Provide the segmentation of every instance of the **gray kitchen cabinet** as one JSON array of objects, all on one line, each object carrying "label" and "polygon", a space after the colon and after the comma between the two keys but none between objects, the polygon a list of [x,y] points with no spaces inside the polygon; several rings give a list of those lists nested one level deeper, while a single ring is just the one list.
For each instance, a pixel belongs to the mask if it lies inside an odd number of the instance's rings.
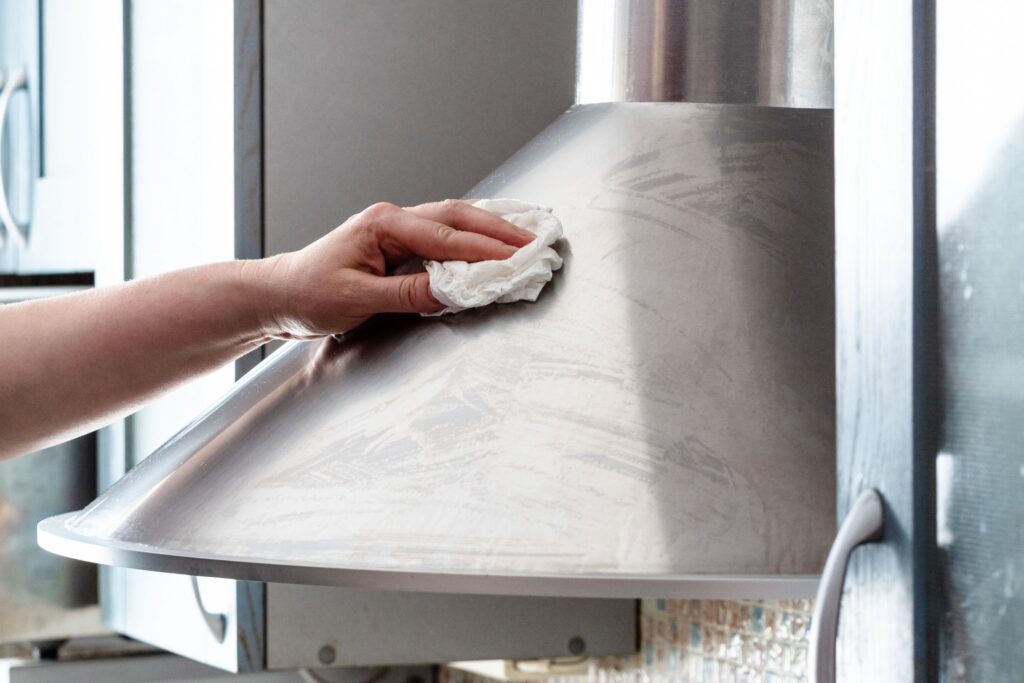
[{"label": "gray kitchen cabinet", "polygon": [[[209,261],[259,257],[304,246],[376,200],[406,205],[461,195],[571,105],[574,97],[576,1],[531,0],[518,3],[460,0],[360,2],[226,0],[167,3],[160,0],[127,2],[130,108],[129,228],[126,232],[125,277],[135,277]],[[107,624],[118,631],[203,662],[231,671],[433,662],[450,660],[569,655],[582,645],[592,654],[628,653],[636,647],[634,601],[403,594],[226,580],[105,567],[101,569],[102,607]],[[229,389],[233,381],[263,355],[257,354],[169,393],[101,435],[103,484],[112,482]]]},{"label": "gray kitchen cabinet", "polygon": [[821,582],[812,647],[814,681],[1020,681],[1024,663],[1020,643],[1024,635],[1022,562],[1024,558],[1024,432],[1020,417],[1024,408],[1024,231],[1020,230],[1024,206],[1024,96],[1017,84],[1024,51],[1016,34],[1022,11],[1014,2],[843,0],[836,3],[836,83],[838,498],[843,527]]}]

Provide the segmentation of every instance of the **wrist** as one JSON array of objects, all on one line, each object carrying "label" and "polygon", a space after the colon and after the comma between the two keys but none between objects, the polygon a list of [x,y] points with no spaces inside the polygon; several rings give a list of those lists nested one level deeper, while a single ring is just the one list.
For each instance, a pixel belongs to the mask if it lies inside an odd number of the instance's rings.
[{"label": "wrist", "polygon": [[250,303],[250,315],[258,335],[264,339],[279,338],[286,336],[284,323],[286,307],[286,289],[284,285],[282,272],[285,268],[283,261],[284,253],[261,259],[237,261],[243,288]]}]

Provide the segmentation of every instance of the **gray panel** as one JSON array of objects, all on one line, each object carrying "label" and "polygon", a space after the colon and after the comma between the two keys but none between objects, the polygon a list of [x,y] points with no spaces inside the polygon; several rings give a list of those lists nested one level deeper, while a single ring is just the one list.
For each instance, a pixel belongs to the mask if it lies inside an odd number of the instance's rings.
[{"label": "gray panel", "polygon": [[938,537],[943,563],[932,569],[942,606],[942,681],[1020,682],[1024,669],[1024,461],[1024,209],[1024,92],[1019,83],[1024,51],[1018,30],[1024,18],[1024,4],[988,0],[969,3],[938,2],[937,109],[938,228],[941,282],[939,339],[942,352],[942,408],[944,421],[938,458]]},{"label": "gray panel", "polygon": [[912,682],[924,662],[919,578],[924,577],[919,551],[930,542],[921,497],[929,485],[926,444],[920,432],[922,390],[927,379],[920,364],[922,243],[928,224],[925,160],[920,156],[925,147],[924,53],[918,40],[924,33],[923,3],[912,0],[836,0],[835,137],[836,144],[837,416],[839,518],[845,517],[857,495],[867,488],[878,488],[885,501],[885,535],[881,542],[858,548],[851,557],[841,609],[837,662],[840,681]]},{"label": "gray panel", "polygon": [[[256,259],[264,256],[263,221],[263,87],[262,61],[263,45],[262,12],[262,0],[234,0],[234,237],[235,241],[234,258],[239,259]],[[235,377],[240,377],[250,370],[264,357],[264,348],[254,350],[235,361]]]},{"label": "gray panel", "polygon": [[265,254],[297,249],[318,238],[349,216],[380,200],[406,205],[461,195],[572,104],[575,79],[576,0],[375,0],[369,3],[356,0],[267,0],[264,10]]},{"label": "gray panel", "polygon": [[574,656],[569,644],[575,637],[583,640],[586,655],[626,655],[636,651],[637,603],[631,600],[573,599],[373,592],[340,588],[269,584],[267,588],[268,643],[268,669],[317,666],[321,647],[331,647],[336,657],[333,663],[340,666],[360,666],[486,659],[513,659]]}]

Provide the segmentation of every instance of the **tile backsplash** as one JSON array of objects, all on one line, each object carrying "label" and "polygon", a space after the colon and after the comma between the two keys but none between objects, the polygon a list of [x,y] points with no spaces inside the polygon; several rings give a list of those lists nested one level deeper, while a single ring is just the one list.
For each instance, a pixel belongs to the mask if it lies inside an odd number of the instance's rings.
[{"label": "tile backsplash", "polygon": [[[555,677],[548,679],[549,683],[807,683],[807,654],[811,609],[810,600],[755,601],[676,600],[643,600],[641,606],[641,640],[639,652],[633,657],[600,659],[591,662],[587,676]],[[443,669],[442,683],[480,683],[485,680],[451,669]]]}]

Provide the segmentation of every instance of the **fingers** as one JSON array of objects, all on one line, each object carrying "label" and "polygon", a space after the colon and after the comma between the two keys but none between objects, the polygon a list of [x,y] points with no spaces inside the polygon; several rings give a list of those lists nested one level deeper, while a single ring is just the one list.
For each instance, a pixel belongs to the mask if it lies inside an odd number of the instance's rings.
[{"label": "fingers", "polygon": [[490,236],[463,229],[458,229],[443,222],[420,216],[416,213],[395,207],[379,209],[375,206],[370,209],[371,226],[383,252],[391,263],[413,256],[435,260],[461,260],[472,262],[487,260],[503,260],[516,253],[517,247]]},{"label": "fingers", "polygon": [[373,313],[437,313],[445,307],[430,294],[428,274],[422,272],[410,275],[382,277],[366,273],[352,273],[360,292],[365,297],[362,303]]},{"label": "fingers", "polygon": [[533,240],[535,236],[531,233],[516,226],[493,213],[473,206],[467,201],[449,199],[408,208],[406,210],[421,217],[463,230],[487,236],[518,247],[524,246]]}]

